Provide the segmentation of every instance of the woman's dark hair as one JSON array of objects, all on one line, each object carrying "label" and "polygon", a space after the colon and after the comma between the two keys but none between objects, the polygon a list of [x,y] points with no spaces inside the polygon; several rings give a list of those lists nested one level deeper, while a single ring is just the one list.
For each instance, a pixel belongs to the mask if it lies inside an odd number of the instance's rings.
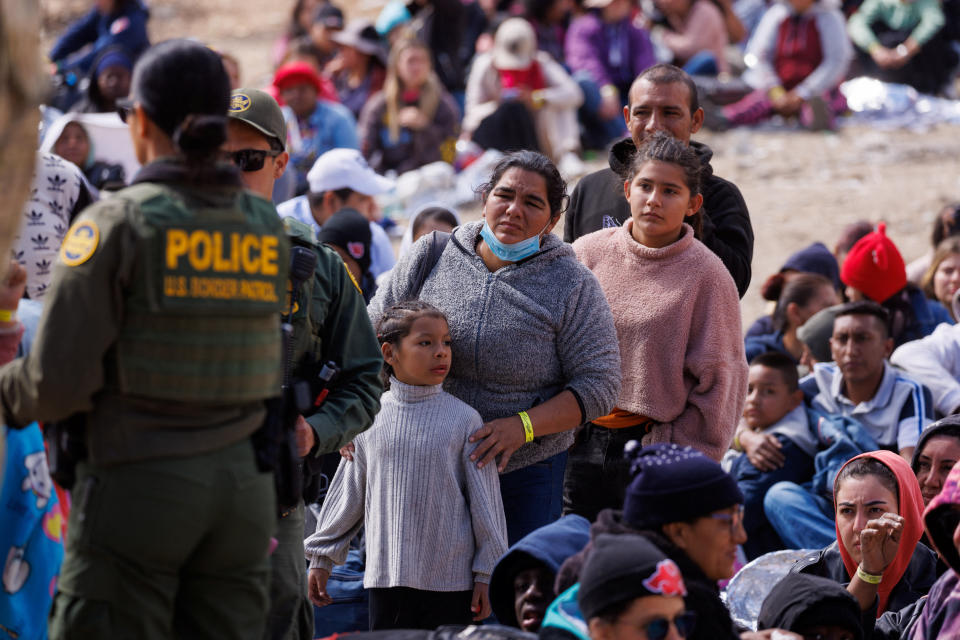
[{"label": "woman's dark hair", "polygon": [[[437,308],[421,300],[415,299],[396,303],[387,309],[376,325],[376,331],[377,339],[380,344],[387,343],[398,345],[401,340],[409,334],[415,321],[423,317],[436,317],[446,320],[445,314]],[[385,362],[380,376],[386,388],[389,388],[389,379],[393,374],[392,366]]]},{"label": "woman's dark hair", "polygon": [[204,164],[211,160],[226,139],[226,115],[230,94],[230,83],[219,54],[195,41],[184,39],[175,39],[160,43],[147,50],[136,63],[131,84],[131,95],[156,125],[171,138],[176,148],[191,165]]},{"label": "woman's dark hair", "polygon": [[447,208],[443,206],[432,206],[422,209],[415,217],[411,226],[411,233],[413,238],[416,238],[419,232],[426,223],[432,221],[442,222],[453,228],[457,227],[459,223],[455,215]]},{"label": "woman's dark hair", "polygon": [[484,202],[508,170],[514,168],[539,174],[545,179],[548,205],[550,209],[551,218],[559,217],[565,209],[567,198],[567,185],[556,166],[544,155],[534,151],[523,150],[509,153],[502,158],[495,166],[488,182],[478,186],[477,191]]},{"label": "woman's dark hair", "polygon": [[837,258],[839,264],[841,255],[847,254],[858,241],[865,236],[874,231],[874,223],[864,220],[860,220],[846,225],[841,234],[834,247],[833,253]]},{"label": "woman's dark hair", "polygon": [[892,470],[882,462],[874,458],[865,457],[846,464],[838,475],[835,482],[835,495],[839,490],[842,482],[848,478],[861,478],[869,476],[875,476],[884,487],[892,492],[896,498],[898,511],[900,500],[899,487],[896,476]]},{"label": "woman's dark hair", "polygon": [[843,304],[835,315],[835,319],[840,317],[857,315],[864,316],[872,316],[876,318],[882,328],[885,332],[884,338],[892,336],[891,323],[891,315],[887,308],[869,300],[862,300]]},{"label": "woman's dark hair", "polygon": [[817,274],[805,273],[799,273],[792,276],[785,284],[772,315],[772,321],[775,329],[782,332],[788,329],[787,309],[790,303],[795,303],[801,307],[805,307],[815,298],[817,294],[825,288],[835,291],[834,285],[826,278]]},{"label": "woman's dark hair", "polygon": [[936,247],[945,239],[953,235],[960,234],[960,201],[946,205],[939,213],[935,221],[932,232],[932,246]]},{"label": "woman's dark hair", "polygon": [[[693,197],[700,193],[702,163],[695,152],[687,145],[664,132],[656,132],[638,149],[624,177],[626,181],[632,181],[646,163],[650,161],[657,161],[676,165],[681,169],[684,175],[684,182]],[[684,220],[694,228],[695,237],[699,239],[702,235],[703,216],[701,208],[692,216]]]}]

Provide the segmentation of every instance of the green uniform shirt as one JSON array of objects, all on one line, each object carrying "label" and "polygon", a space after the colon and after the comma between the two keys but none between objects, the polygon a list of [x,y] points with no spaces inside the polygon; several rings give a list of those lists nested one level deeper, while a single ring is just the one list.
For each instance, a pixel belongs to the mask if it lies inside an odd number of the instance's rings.
[{"label": "green uniform shirt", "polygon": [[287,217],[283,222],[293,243],[309,247],[317,253],[318,259],[314,278],[302,287],[300,307],[292,314],[291,323],[294,328],[294,363],[300,363],[306,358],[323,363],[333,361],[341,370],[331,385],[328,396],[317,412],[305,418],[314,430],[318,442],[315,452],[318,456],[338,450],[371,425],[380,405],[380,396],[383,390],[379,375],[382,367],[382,355],[361,294],[339,256],[331,250],[316,243],[311,228]]}]

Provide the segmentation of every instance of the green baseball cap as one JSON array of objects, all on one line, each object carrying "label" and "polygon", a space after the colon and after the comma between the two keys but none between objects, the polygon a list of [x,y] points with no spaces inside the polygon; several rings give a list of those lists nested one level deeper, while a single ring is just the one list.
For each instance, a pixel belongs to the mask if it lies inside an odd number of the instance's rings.
[{"label": "green baseball cap", "polygon": [[232,91],[227,116],[245,123],[253,127],[268,137],[276,138],[283,149],[285,148],[287,131],[283,114],[276,100],[266,92],[257,89],[247,88],[240,88]]}]

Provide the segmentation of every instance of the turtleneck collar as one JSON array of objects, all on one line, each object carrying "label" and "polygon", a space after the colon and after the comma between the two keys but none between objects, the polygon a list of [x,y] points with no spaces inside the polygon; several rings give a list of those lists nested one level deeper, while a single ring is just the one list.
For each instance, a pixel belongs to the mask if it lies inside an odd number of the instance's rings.
[{"label": "turtleneck collar", "polygon": [[422,402],[432,398],[438,395],[442,392],[442,385],[430,385],[424,386],[407,384],[400,381],[393,376],[390,376],[390,391],[396,396],[399,401],[408,404]]},{"label": "turtleneck collar", "polygon": [[665,247],[659,248],[650,248],[636,241],[632,235],[633,218],[624,223],[616,235],[617,241],[627,252],[648,260],[663,260],[679,255],[689,248],[695,238],[693,228],[684,222],[682,232],[678,240]]}]

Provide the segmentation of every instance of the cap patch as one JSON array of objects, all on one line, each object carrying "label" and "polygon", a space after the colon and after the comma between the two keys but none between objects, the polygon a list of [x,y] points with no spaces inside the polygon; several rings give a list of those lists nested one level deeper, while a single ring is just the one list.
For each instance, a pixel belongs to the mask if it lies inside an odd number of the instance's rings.
[{"label": "cap patch", "polygon": [[228,110],[229,113],[241,113],[249,109],[251,105],[251,99],[246,95],[241,93],[231,96],[230,104]]},{"label": "cap patch", "polygon": [[645,579],[642,583],[645,588],[651,592],[655,593],[659,593],[665,596],[686,595],[686,590],[679,570],[675,563],[668,559],[658,562],[656,570],[649,578]]},{"label": "cap patch", "polygon": [[353,258],[358,260],[364,258],[365,248],[363,243],[357,242],[347,242],[347,249],[349,253]]},{"label": "cap patch", "polygon": [[92,221],[83,221],[73,226],[69,231],[62,244],[60,254],[61,261],[67,266],[77,266],[87,261],[93,254],[98,246],[99,232],[97,225]]}]

